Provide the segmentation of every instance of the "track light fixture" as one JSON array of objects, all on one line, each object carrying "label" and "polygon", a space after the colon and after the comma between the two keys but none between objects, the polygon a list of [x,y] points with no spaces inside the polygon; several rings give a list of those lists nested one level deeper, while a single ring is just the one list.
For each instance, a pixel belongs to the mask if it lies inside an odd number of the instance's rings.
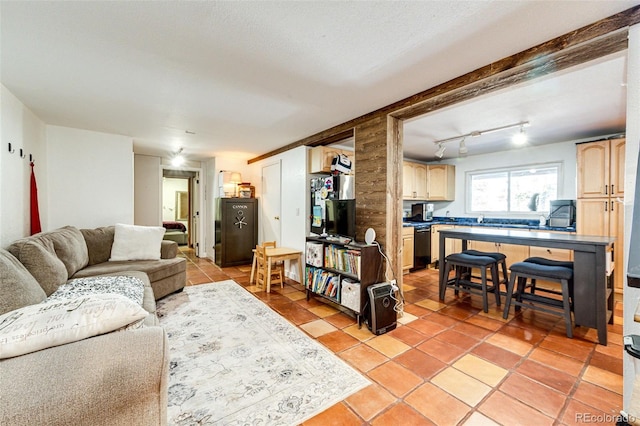
[{"label": "track light fixture", "polygon": [[477,130],[461,135],[435,141],[434,144],[438,145],[438,149],[434,155],[438,158],[443,158],[446,147],[443,145],[447,142],[460,140],[459,151],[459,155],[463,156],[467,154],[468,152],[465,141],[467,137],[478,137],[486,134],[509,129],[519,127],[520,131],[514,136],[512,140],[514,143],[521,144],[526,143],[527,137],[524,128],[530,125],[529,120],[516,123],[484,130]]}]

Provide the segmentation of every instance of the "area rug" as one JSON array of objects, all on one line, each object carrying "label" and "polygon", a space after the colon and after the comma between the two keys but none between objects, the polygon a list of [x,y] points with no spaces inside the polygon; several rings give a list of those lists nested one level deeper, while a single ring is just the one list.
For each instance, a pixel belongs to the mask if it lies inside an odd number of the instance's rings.
[{"label": "area rug", "polygon": [[157,313],[161,324],[167,331],[170,349],[170,369],[168,407],[168,423],[175,425],[296,425],[314,416],[369,384],[368,380],[322,345],[309,337],[235,282],[229,281],[186,287],[182,293],[172,295],[158,302]]}]

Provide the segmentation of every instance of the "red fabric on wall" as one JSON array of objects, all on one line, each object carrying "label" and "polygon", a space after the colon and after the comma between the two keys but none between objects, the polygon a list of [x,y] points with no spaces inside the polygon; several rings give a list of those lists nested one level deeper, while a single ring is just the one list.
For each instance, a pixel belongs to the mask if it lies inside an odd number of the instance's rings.
[{"label": "red fabric on wall", "polygon": [[37,193],[37,188],[35,175],[34,170],[34,163],[32,162],[30,163],[31,169],[30,192],[30,219],[31,227],[30,225],[31,235],[41,232],[41,225],[39,215],[39,211]]}]

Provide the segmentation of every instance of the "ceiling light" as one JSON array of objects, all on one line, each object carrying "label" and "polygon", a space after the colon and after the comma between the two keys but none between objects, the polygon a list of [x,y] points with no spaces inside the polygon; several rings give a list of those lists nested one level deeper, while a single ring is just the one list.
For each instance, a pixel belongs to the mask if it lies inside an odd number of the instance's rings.
[{"label": "ceiling light", "polygon": [[436,156],[437,157],[441,159],[444,155],[444,151],[445,153],[446,148],[441,142],[437,151],[435,154]]},{"label": "ceiling light", "polygon": [[184,162],[184,158],[181,154],[183,150],[183,148],[179,148],[179,150],[173,154],[171,160],[171,164],[176,167],[181,166]]},{"label": "ceiling light", "polygon": [[512,142],[517,145],[522,145],[526,143],[527,141],[527,136],[524,129],[524,125],[522,125],[519,132],[515,134],[512,138]]},{"label": "ceiling light", "polygon": [[465,139],[464,136],[460,142],[459,149],[459,155],[464,156],[468,153],[468,150],[465,143]]}]

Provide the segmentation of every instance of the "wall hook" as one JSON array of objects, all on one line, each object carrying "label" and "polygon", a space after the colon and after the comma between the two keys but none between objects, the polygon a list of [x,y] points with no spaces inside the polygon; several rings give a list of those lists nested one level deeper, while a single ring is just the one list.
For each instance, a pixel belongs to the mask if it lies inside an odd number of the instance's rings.
[{"label": "wall hook", "polygon": [[16,150],[12,148],[12,144],[10,143],[8,143],[8,149],[9,153],[13,154],[15,151]]},{"label": "wall hook", "polygon": [[35,162],[32,154],[29,154],[29,161],[30,163],[34,163]]},{"label": "wall hook", "polygon": [[27,156],[24,153],[22,147],[19,151],[19,154],[20,158],[24,159]]}]

